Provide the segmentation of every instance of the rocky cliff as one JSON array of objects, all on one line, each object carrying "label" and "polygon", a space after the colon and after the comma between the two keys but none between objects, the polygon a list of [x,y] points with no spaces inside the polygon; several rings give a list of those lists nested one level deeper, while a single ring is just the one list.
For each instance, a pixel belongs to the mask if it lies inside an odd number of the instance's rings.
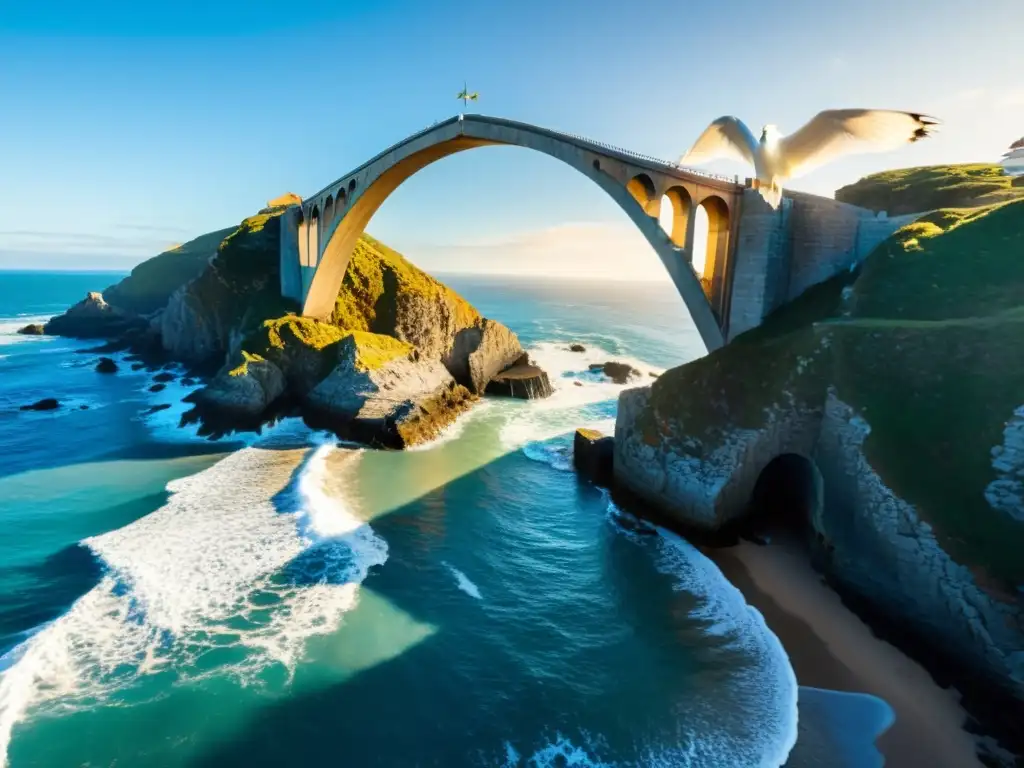
[{"label": "rocky cliff", "polygon": [[400,447],[430,438],[486,389],[490,381],[524,355],[516,336],[500,323],[486,318],[454,291],[410,264],[402,256],[366,235],[359,240],[329,322],[318,322],[295,316],[299,307],[280,297],[279,254],[280,216],[296,198],[284,196],[234,228],[207,234],[140,265],[123,282],[88,297],[45,326],[48,333],[109,338],[139,351],[159,352],[214,376],[205,389],[191,396],[196,407],[186,419],[202,421],[208,433],[254,428],[282,411],[301,412],[308,420],[388,446]]},{"label": "rocky cliff", "polygon": [[812,288],[722,350],[664,374],[649,387],[628,390],[620,396],[615,447],[615,481],[685,528],[720,531],[747,516],[755,486],[778,456],[796,455],[811,468],[806,514],[816,556],[827,574],[852,596],[1018,702],[1024,702],[1024,412],[1024,206],[1023,200],[985,208],[937,211],[900,230],[870,255],[859,269]]}]

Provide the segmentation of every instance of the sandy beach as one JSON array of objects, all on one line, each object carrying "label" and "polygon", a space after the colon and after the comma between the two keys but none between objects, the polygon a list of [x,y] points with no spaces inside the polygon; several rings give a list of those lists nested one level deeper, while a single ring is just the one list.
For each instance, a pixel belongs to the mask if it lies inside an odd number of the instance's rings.
[{"label": "sandy beach", "polygon": [[955,690],[941,688],[921,665],[873,634],[867,625],[843,605],[837,594],[825,585],[797,545],[779,540],[763,547],[744,541],[736,547],[707,551],[723,572],[760,613],[786,649],[800,686],[871,694],[885,700],[895,712],[895,723],[876,741],[888,767],[922,766],[959,768],[982,765],[976,756],[974,737],[963,729],[966,718]]}]

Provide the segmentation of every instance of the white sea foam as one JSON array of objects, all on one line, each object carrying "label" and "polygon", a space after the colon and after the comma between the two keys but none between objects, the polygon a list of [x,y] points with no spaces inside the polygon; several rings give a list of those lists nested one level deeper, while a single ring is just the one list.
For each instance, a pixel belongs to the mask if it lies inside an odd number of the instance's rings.
[{"label": "white sea foam", "polygon": [[47,336],[21,335],[16,332],[21,328],[30,324],[42,324],[49,320],[50,316],[23,316],[15,318],[5,317],[0,318],[0,346],[10,345],[28,342],[51,342],[57,337]]},{"label": "white sea foam", "polygon": [[523,762],[520,754],[511,742],[504,742],[504,761],[501,768],[558,768],[568,767],[591,768],[612,768],[613,764],[604,762],[595,756],[599,748],[589,743],[591,739],[587,737],[585,745],[578,745],[558,732],[551,741],[535,751]]},{"label": "white sea foam", "polygon": [[[546,463],[557,469],[570,470],[572,465],[571,433],[580,427],[588,427],[608,433],[614,432],[615,421],[614,412],[618,396],[625,389],[649,384],[652,380],[646,372],[660,373],[660,369],[631,357],[609,353],[599,348],[590,347],[583,353],[570,352],[565,344],[541,343],[529,350],[531,358],[547,372],[554,390],[550,397],[525,403],[511,413],[500,431],[501,442],[508,450],[520,448],[528,458]],[[629,364],[644,373],[645,378],[634,377],[624,384],[616,384],[599,372],[588,370],[591,364],[602,363],[613,359]]]},{"label": "white sea foam", "polygon": [[494,400],[482,400],[474,405],[469,411],[461,415],[453,422],[441,430],[437,437],[431,440],[405,449],[414,452],[431,450],[458,439],[464,432],[468,424],[483,414],[488,413],[494,405]]},{"label": "white sea foam", "polygon": [[[4,762],[13,726],[29,712],[89,705],[132,685],[143,676],[165,671],[180,680],[229,675],[247,683],[259,683],[264,669],[279,664],[291,675],[309,637],[334,631],[344,613],[355,605],[359,586],[370,568],[387,560],[387,544],[322,488],[326,460],[334,444],[325,444],[310,450],[294,481],[281,490],[280,478],[291,469],[278,451],[252,447],[238,451],[202,472],[167,484],[172,494],[166,505],[127,527],[83,541],[108,568],[99,584],[72,605],[67,613],[39,630],[0,661],[0,765]],[[225,647],[232,650],[230,663],[221,661]]]},{"label": "white sea foam", "polygon": [[[694,731],[685,748],[652,749],[645,764],[660,766],[676,765],[755,766],[776,767],[784,764],[795,743],[797,734],[797,682],[788,658],[779,640],[767,627],[762,616],[722,574],[714,563],[683,538],[665,529],[640,520],[608,501],[608,517],[621,534],[638,545],[655,547],[654,562],[657,569],[671,578],[674,589],[695,595],[699,600],[690,615],[707,622],[703,632],[723,639],[725,645],[741,648],[745,656],[755,660],[751,674],[742,676],[740,683],[742,691],[753,691],[754,702],[736,700],[735,707],[747,706],[751,711],[751,722],[757,724],[760,739],[754,744],[717,734],[712,727]],[[641,535],[641,529],[658,535]],[[728,743],[719,743],[719,739],[728,739]]]},{"label": "white sea foam", "polygon": [[470,580],[464,573],[446,562],[441,562],[452,574],[455,578],[458,589],[474,598],[478,600],[483,599],[477,585]]}]

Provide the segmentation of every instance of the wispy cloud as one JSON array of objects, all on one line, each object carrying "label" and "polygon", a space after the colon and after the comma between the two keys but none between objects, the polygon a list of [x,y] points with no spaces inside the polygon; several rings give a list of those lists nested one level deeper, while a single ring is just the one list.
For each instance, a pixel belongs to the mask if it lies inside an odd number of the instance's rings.
[{"label": "wispy cloud", "polygon": [[0,230],[0,249],[7,252],[88,254],[102,252],[128,256],[145,256],[154,255],[181,241],[181,237],[161,236],[154,233],[148,235],[131,232],[124,234],[107,234],[91,232],[59,232],[32,230]]},{"label": "wispy cloud", "polygon": [[447,243],[395,242],[396,246],[422,267],[431,270],[458,272],[476,272],[604,278],[628,280],[650,280],[667,277],[657,255],[637,229],[627,222],[610,223],[573,222],[539,229]]}]

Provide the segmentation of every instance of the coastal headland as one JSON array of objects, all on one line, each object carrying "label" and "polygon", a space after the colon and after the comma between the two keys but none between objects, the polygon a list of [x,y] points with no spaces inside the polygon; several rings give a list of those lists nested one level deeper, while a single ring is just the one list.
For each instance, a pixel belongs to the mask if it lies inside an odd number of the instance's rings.
[{"label": "coastal headland", "polygon": [[[900,212],[921,214],[882,243],[857,268],[818,284],[719,351],[665,373],[648,385],[620,394],[614,441],[613,492],[622,505],[704,543],[726,572],[734,578],[786,645],[802,684],[874,693],[893,705],[897,720],[879,744],[894,765],[1012,764],[1024,747],[1024,569],[1019,554],[1024,544],[1024,456],[1020,444],[1024,370],[1020,368],[1024,286],[1024,200],[988,166],[956,166],[881,174],[839,191],[837,197],[880,209],[896,202]],[[935,200],[956,202],[959,207],[931,209]],[[945,690],[921,674],[917,661],[924,665]],[[957,715],[959,696],[968,716]],[[775,543],[782,530],[788,545]]]}]

